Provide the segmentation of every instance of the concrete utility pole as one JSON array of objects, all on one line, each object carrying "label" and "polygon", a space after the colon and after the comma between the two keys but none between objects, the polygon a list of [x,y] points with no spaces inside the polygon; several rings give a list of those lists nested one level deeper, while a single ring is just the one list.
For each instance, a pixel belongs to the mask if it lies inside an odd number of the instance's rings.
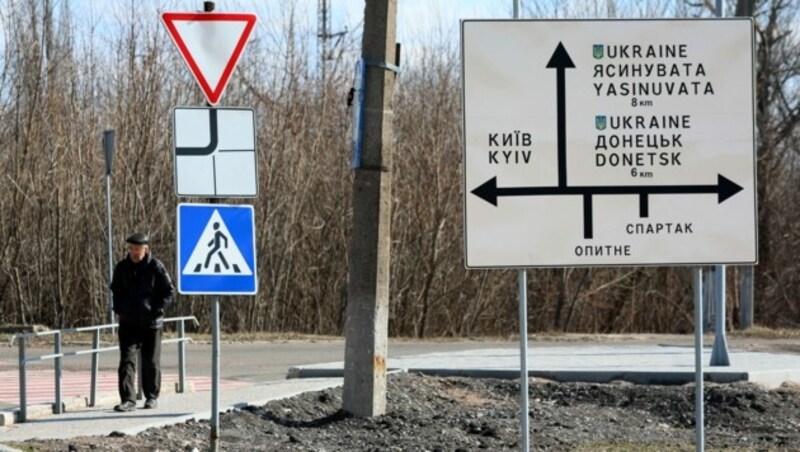
[{"label": "concrete utility pole", "polygon": [[346,312],[346,335],[343,409],[356,416],[369,417],[383,415],[386,409],[386,371],[390,261],[390,239],[393,91],[395,74],[391,69],[396,61],[395,45],[397,0],[367,0],[366,4],[361,56],[367,60],[362,149],[362,165],[355,170],[353,193],[353,221],[349,257],[348,302]]}]

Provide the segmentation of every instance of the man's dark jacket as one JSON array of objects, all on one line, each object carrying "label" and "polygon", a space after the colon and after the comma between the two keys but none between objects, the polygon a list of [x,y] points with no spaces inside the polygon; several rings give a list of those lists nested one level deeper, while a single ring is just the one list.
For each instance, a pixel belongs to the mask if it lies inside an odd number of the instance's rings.
[{"label": "man's dark jacket", "polygon": [[175,290],[168,274],[163,264],[149,253],[138,263],[134,263],[128,256],[116,265],[110,287],[112,291],[114,312],[120,316],[120,323],[133,326],[156,329],[163,327],[163,318],[164,312],[172,302]]}]

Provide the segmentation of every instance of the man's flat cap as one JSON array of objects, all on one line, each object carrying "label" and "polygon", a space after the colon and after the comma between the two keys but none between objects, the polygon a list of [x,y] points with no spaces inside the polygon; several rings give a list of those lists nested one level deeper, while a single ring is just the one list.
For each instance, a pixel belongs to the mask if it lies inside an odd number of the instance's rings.
[{"label": "man's flat cap", "polygon": [[146,234],[140,233],[134,233],[126,239],[127,243],[139,245],[147,245],[149,242],[149,238]]}]

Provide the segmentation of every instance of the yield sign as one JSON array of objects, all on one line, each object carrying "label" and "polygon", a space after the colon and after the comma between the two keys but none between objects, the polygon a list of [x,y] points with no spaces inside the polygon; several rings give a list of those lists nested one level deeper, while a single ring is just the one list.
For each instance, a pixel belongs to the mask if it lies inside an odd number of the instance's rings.
[{"label": "yield sign", "polygon": [[198,13],[166,12],[162,15],[162,20],[169,34],[204,94],[210,104],[214,105],[218,103],[251,33],[257,20],[257,15],[249,13]]}]

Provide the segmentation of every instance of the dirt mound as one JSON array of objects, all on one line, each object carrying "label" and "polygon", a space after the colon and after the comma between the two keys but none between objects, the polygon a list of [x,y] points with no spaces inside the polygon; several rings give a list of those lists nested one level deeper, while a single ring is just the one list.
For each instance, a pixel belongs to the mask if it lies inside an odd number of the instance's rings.
[{"label": "dirt mound", "polygon": [[[406,374],[391,376],[388,381],[387,414],[376,418],[355,418],[341,411],[341,388],[311,393],[223,414],[220,418],[221,449],[237,451],[436,451],[519,450],[519,383],[512,380],[426,377]],[[530,387],[530,438],[532,450],[653,450],[694,450],[694,386],[642,386],[623,383],[615,384],[557,383],[532,380]],[[711,385],[705,389],[707,449],[758,450],[800,450],[800,391],[794,387],[766,390],[751,384]],[[177,451],[208,450],[210,427],[208,421],[190,421],[178,425],[145,431],[137,435],[112,434],[106,437],[84,437],[67,440],[29,441],[15,446],[28,450],[150,450]]]}]

